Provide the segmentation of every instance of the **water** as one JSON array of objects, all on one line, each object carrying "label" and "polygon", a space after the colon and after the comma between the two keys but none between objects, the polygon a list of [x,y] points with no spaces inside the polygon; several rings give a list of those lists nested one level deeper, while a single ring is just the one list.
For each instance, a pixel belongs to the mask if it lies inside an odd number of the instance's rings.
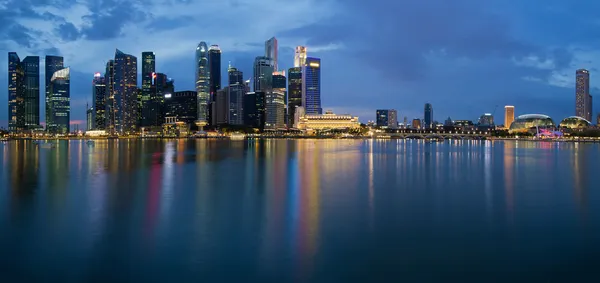
[{"label": "water", "polygon": [[528,142],[451,141],[442,143],[426,143],[422,141],[320,140],[215,141],[207,140],[152,141],[123,140],[119,141],[99,141],[92,147],[82,141],[61,141],[55,149],[38,148],[31,142],[10,142],[0,146],[0,282],[425,282],[598,282],[597,260],[600,253],[600,146],[595,144]]}]

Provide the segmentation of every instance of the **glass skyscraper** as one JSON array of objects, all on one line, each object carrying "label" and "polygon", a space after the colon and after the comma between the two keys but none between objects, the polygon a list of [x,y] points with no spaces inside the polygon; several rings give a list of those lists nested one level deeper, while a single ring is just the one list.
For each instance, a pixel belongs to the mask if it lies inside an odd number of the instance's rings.
[{"label": "glass skyscraper", "polygon": [[295,50],[294,63],[294,67],[301,68],[305,65],[307,56],[307,48],[304,46],[297,46]]},{"label": "glass skyscraper", "polygon": [[590,75],[588,70],[584,69],[577,69],[576,72],[576,86],[575,109],[575,116],[583,118],[591,122],[592,117],[591,100],[591,96],[589,91],[590,85]]},{"label": "glass skyscraper", "polygon": [[278,43],[276,38],[274,37],[271,38],[265,42],[265,57],[270,58],[272,61],[273,69],[274,67],[274,72],[278,71]]},{"label": "glass skyscraper", "polygon": [[273,75],[273,90],[271,95],[267,99],[267,104],[271,107],[270,116],[266,117],[270,119],[269,124],[273,124],[273,128],[285,128],[287,115],[286,114],[286,98],[287,94],[286,89],[286,78],[282,71],[282,74],[277,74]]},{"label": "glass skyscraper", "polygon": [[212,124],[216,123],[215,117],[214,117],[216,113],[213,113],[216,111],[212,104],[216,101],[217,91],[221,89],[221,51],[218,45],[211,45],[208,50],[209,77],[209,93],[210,91],[209,100],[209,110],[208,117]]},{"label": "glass skyscraper", "polygon": [[104,130],[106,123],[106,118],[105,111],[107,87],[106,86],[106,79],[99,73],[95,73],[92,83],[93,98],[92,109],[91,129],[96,130]]},{"label": "glass skyscraper", "polygon": [[151,117],[153,112],[152,99],[156,92],[153,88],[153,82],[156,70],[155,67],[155,56],[154,52],[146,51],[148,52],[142,52],[142,71],[141,75],[142,79],[141,92],[140,126],[145,127],[153,125],[150,121],[149,117]]},{"label": "glass skyscraper", "polygon": [[392,129],[396,129],[398,124],[397,115],[397,111],[393,109],[378,109],[380,110],[376,110],[376,125],[379,127]]},{"label": "glass skyscraper", "polygon": [[19,57],[16,52],[9,52],[8,55],[8,126],[10,132],[21,132],[25,128],[24,101],[25,95],[24,80],[25,74]]},{"label": "glass skyscraper", "polygon": [[208,111],[208,105],[210,97],[210,75],[208,59],[208,48],[206,42],[200,42],[197,47],[195,56],[196,66],[196,73],[195,77],[196,81],[197,103],[198,104],[197,109],[198,112],[197,117],[198,121],[197,122],[199,126],[203,126],[208,124],[209,120]]},{"label": "glass skyscraper", "polygon": [[304,107],[305,113],[309,115],[314,114],[322,114],[321,99],[321,91],[320,76],[321,66],[319,58],[307,57],[305,65],[302,68],[302,106]]},{"label": "glass skyscraper", "polygon": [[229,83],[228,89],[229,107],[228,111],[229,119],[228,117],[229,124],[234,125],[244,125],[243,108],[243,99],[246,92],[246,88],[245,83],[243,79],[243,72],[235,68],[231,67],[228,70]]},{"label": "glass skyscraper", "polygon": [[244,117],[244,125],[262,130],[265,126],[265,111],[266,113],[265,104],[265,92],[249,92],[244,95],[243,101]]},{"label": "glass skyscraper", "polygon": [[197,93],[194,91],[180,91],[170,94],[165,94],[164,98],[165,102],[165,117],[175,117],[176,121],[183,122],[187,124],[192,124],[196,121],[197,109]]},{"label": "glass skyscraper", "polygon": [[50,97],[49,101],[49,113],[46,115],[50,117],[50,123],[47,122],[46,126],[49,133],[56,134],[60,134],[64,135],[69,133],[70,129],[70,68],[64,68],[57,71],[51,76],[49,88]]},{"label": "glass skyscraper", "polygon": [[114,96],[114,60],[109,60],[106,65],[105,74],[106,93],[105,100],[106,104],[105,105],[105,119],[106,125],[105,127],[111,135],[115,135],[115,126],[116,108]]},{"label": "glass skyscraper", "polygon": [[51,79],[55,72],[64,68],[64,61],[63,57],[59,56],[53,56],[49,55],[45,57],[45,112],[46,120],[45,118],[46,126],[47,131],[48,129],[48,124],[55,124],[55,121],[52,120],[54,116],[50,115],[52,112],[51,106],[52,102],[52,96],[50,90],[51,83]]},{"label": "glass skyscraper", "polygon": [[117,49],[115,53],[114,70],[114,82],[115,130],[120,134],[130,134],[136,131],[137,127],[138,110],[137,95],[137,58],[132,55],[123,53],[123,52]]},{"label": "glass skyscraper", "polygon": [[424,123],[423,127],[426,129],[431,129],[433,126],[433,109],[431,104],[430,103],[426,103],[424,107]]},{"label": "glass skyscraper", "polygon": [[40,71],[39,64],[41,59],[37,56],[28,56],[21,62],[24,72],[24,85],[25,89],[24,102],[24,123],[26,129],[31,129],[38,128],[40,124],[40,111],[39,107],[40,101]]},{"label": "glass skyscraper", "polygon": [[288,96],[287,101],[288,123],[288,127],[293,127],[295,121],[296,111],[296,107],[302,106],[302,68],[298,67],[288,69]]}]

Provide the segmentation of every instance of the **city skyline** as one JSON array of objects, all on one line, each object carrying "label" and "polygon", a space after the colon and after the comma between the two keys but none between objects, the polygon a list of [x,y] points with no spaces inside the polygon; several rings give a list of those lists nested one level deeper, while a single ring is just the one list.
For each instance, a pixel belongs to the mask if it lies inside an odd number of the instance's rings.
[{"label": "city skyline", "polygon": [[[188,15],[194,4],[175,3],[169,17],[164,11],[155,12],[154,17],[145,16],[137,22],[115,23],[116,27],[81,23],[80,17],[90,14],[92,19],[100,18],[92,4],[77,4],[79,10],[65,6],[71,16],[63,19],[53,6],[31,4],[37,12],[20,9],[5,18],[21,28],[0,40],[7,51],[15,51],[22,57],[40,56],[40,76],[44,75],[44,56],[49,55],[64,56],[65,67],[71,67],[71,120],[84,128],[86,103],[92,104],[90,82],[95,72],[103,72],[106,63],[117,48],[140,58],[141,52],[150,50],[156,53],[157,69],[177,80],[177,91],[194,90],[193,73],[189,74],[194,54],[192,50],[201,41],[219,45],[223,51],[221,72],[224,77],[228,60],[249,78],[252,71],[253,58],[264,53],[264,41],[275,35],[279,44],[278,69],[287,70],[293,66],[294,48],[299,45],[307,46],[309,56],[321,58],[328,66],[322,77],[323,110],[332,109],[337,113],[351,113],[360,117],[362,122],[375,119],[373,110],[385,107],[398,109],[398,117],[422,118],[422,103],[431,102],[435,108],[435,119],[439,122],[447,118],[476,120],[483,113],[492,112],[496,105],[515,105],[516,115],[541,112],[557,119],[573,115],[575,82],[573,75],[576,69],[585,68],[591,72],[591,96],[597,95],[599,82],[594,79],[600,63],[600,56],[593,49],[593,23],[558,12],[565,9],[586,14],[587,10],[580,7],[561,7],[564,3],[549,3],[542,8],[523,3],[506,11],[500,3],[489,7],[498,7],[497,17],[491,22],[482,11],[484,7],[477,2],[463,0],[452,5],[450,16],[426,9],[428,5],[447,6],[442,2],[425,4],[409,1],[392,5],[403,5],[406,17],[393,16],[388,12],[392,7],[370,6],[353,1],[333,4],[304,1],[293,4],[296,12],[278,16],[290,19],[307,18],[303,25],[290,27],[240,18],[240,22],[207,32],[194,31],[192,22],[171,22],[176,33],[161,27],[161,18]],[[390,38],[391,33],[382,29],[363,34],[364,27],[356,29],[344,22],[336,22],[339,16],[335,9],[325,9],[329,5],[339,5],[352,15],[362,15],[356,25],[368,23],[372,26],[387,19],[398,26],[397,31],[403,43],[398,49],[394,41],[382,41],[377,38]],[[0,127],[7,127],[6,67],[0,70],[0,87],[3,91],[0,101]],[[416,15],[435,19],[417,36],[407,28]],[[366,79],[373,82],[370,99],[365,100],[363,91],[346,82]],[[360,61],[347,58],[377,45],[378,51],[367,55],[372,64],[365,67]],[[154,26],[158,33],[151,39],[140,39],[134,32],[143,26]],[[566,24],[549,36],[544,30],[545,25],[558,20]],[[541,16],[531,19],[522,14],[535,8]],[[266,30],[264,34],[238,29],[248,22],[248,28]],[[40,38],[29,36],[25,26],[34,31],[42,31]],[[464,21],[456,21],[468,14],[483,15]],[[56,18],[42,17],[40,11],[55,14]],[[48,30],[41,26],[60,26],[59,31]],[[482,74],[476,82],[472,81],[472,73]],[[1,56],[0,64],[7,66],[6,56]],[[22,19],[29,17],[32,24],[24,25]],[[40,108],[41,123],[45,112],[43,104]],[[493,43],[468,45],[472,41]],[[270,2],[263,1],[256,6],[268,6]],[[579,32],[575,34],[569,32],[575,25]],[[485,31],[494,30],[492,39]],[[152,7],[161,5],[151,1]],[[333,32],[332,38],[323,36]],[[109,16],[117,13],[110,9]],[[440,33],[445,28],[451,32]],[[596,101],[594,109],[600,109]],[[172,41],[179,42],[174,48]],[[479,25],[483,28],[468,28]]]}]

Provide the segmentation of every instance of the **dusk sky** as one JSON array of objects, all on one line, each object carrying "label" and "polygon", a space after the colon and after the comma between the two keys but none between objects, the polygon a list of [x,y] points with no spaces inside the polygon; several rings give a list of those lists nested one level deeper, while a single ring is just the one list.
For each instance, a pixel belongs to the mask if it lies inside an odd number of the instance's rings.
[{"label": "dusk sky", "polygon": [[423,118],[424,103],[432,102],[435,120],[442,122],[447,118],[476,120],[481,114],[494,111],[498,124],[504,120],[503,105],[514,105],[516,114],[539,113],[552,116],[556,123],[575,112],[575,69],[589,68],[594,102],[594,118],[600,110],[600,2],[589,0],[570,1],[558,0],[530,1],[496,0],[405,0],[387,1],[339,0],[155,0],[133,1],[105,0],[0,0],[0,48],[4,53],[0,58],[0,127],[7,127],[7,52],[16,51],[21,59],[29,55],[41,56],[41,73],[45,55],[63,55],[65,65],[71,67],[71,120],[84,126],[86,102],[91,102],[93,72],[104,72],[105,62],[114,57],[115,48],[138,57],[138,73],[141,68],[141,52],[155,51],[157,70],[174,79],[176,91],[194,89],[194,51],[200,41],[219,45],[222,50],[222,71],[226,72],[228,61],[243,71],[246,78],[251,78],[254,57],[264,54],[264,42],[274,35],[279,41],[279,67],[287,70],[293,63],[293,47],[306,44],[309,55],[322,59],[322,106],[340,114],[348,113],[359,116],[362,122],[375,119],[375,109],[397,109],[399,118]]}]

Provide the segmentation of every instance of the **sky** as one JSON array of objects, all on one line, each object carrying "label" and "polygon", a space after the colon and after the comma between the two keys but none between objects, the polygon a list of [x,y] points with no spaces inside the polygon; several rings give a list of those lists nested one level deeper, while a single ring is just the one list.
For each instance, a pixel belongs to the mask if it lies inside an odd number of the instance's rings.
[{"label": "sky", "polygon": [[228,62],[244,72],[245,78],[251,78],[253,59],[264,54],[264,42],[274,35],[279,41],[279,69],[287,69],[293,65],[293,47],[307,45],[308,56],[321,58],[322,102],[324,110],[330,109],[339,114],[354,114],[363,122],[374,120],[376,109],[397,109],[399,119],[423,118],[424,103],[433,104],[434,119],[441,122],[448,118],[475,120],[484,113],[494,113],[498,123],[504,119],[503,105],[514,105],[516,115],[535,113],[550,115],[556,122],[575,114],[575,69],[582,68],[590,69],[591,93],[594,98],[594,113],[600,113],[600,79],[596,79],[600,63],[600,2],[591,0],[568,1],[560,0],[530,1],[502,0],[371,0],[116,0],[0,0],[0,49],[6,53],[0,57],[0,127],[7,127],[7,58],[7,52],[15,50],[22,59],[30,54],[40,56],[43,88],[43,55],[63,55],[65,65],[71,67],[71,123],[85,125],[85,106],[92,101],[92,80],[94,72],[104,72],[105,62],[114,57],[115,49],[137,56],[140,69],[142,51],[156,52],[156,69],[174,79],[176,91],[194,89],[194,52],[200,41],[219,45],[222,51],[222,71],[226,72]]}]

